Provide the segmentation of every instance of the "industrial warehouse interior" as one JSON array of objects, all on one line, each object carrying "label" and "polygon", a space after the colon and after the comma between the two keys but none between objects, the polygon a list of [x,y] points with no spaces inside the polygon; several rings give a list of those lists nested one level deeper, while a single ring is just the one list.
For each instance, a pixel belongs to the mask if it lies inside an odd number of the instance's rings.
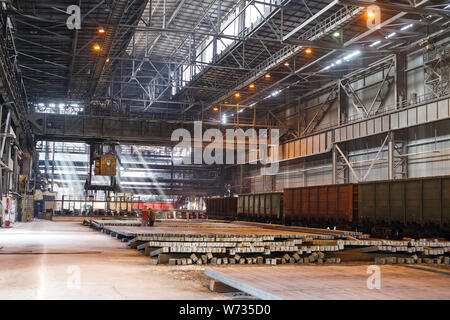
[{"label": "industrial warehouse interior", "polygon": [[223,305],[240,301],[250,308],[236,313],[276,317],[262,300],[450,300],[450,2],[437,0],[0,0],[0,300],[183,300],[185,307],[166,309],[177,315],[217,316],[221,312],[189,306],[185,301],[220,301]]}]

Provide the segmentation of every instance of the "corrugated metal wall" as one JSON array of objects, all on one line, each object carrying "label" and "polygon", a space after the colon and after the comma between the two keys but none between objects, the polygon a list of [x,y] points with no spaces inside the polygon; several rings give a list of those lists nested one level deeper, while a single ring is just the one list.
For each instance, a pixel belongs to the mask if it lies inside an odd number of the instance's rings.
[{"label": "corrugated metal wall", "polygon": [[[395,136],[396,146],[399,152],[395,152],[395,178],[408,178],[450,175],[450,120],[445,120],[411,128]],[[309,158],[280,163],[279,173],[273,176],[262,177],[259,170],[251,170],[246,172],[244,183],[248,192],[261,192],[280,191],[286,188],[332,184],[332,162],[330,150],[328,144],[320,161]],[[370,165],[382,145],[385,135],[381,134],[359,140],[350,140],[348,151],[348,158],[360,179],[365,176]],[[293,129],[298,129],[302,132],[329,93],[325,92],[307,100],[301,101],[291,108],[284,111],[284,115]],[[429,93],[425,87],[424,80],[423,53],[419,51],[406,56],[406,78],[407,96],[402,98],[410,101],[412,93],[421,96]],[[440,112],[450,112],[448,106],[442,108],[439,103],[425,105],[416,109],[399,113],[397,126],[401,127],[418,122],[429,121],[435,110],[437,120]],[[363,102],[369,107],[377,91],[379,84],[388,69],[365,77],[351,84]],[[388,180],[388,148],[387,143],[364,181]],[[338,118],[338,101],[335,101],[315,131],[335,125]],[[384,104],[386,110],[395,106],[395,91],[393,87],[387,94]],[[300,156],[305,155],[301,153],[302,142],[306,152],[315,148],[311,139],[311,146],[307,146],[307,141],[300,141]],[[346,179],[337,182],[358,182],[351,173],[347,173]],[[348,117],[354,116],[356,111],[349,100]],[[280,148],[280,159],[284,153],[291,154],[290,146]],[[373,123],[374,131],[378,125],[383,126],[384,119]],[[391,69],[389,76],[395,76],[395,68]],[[295,156],[297,157],[297,151],[294,143],[292,143]],[[346,140],[341,137],[334,137],[337,141]],[[342,130],[353,129],[349,127]],[[420,117],[425,116],[425,120]]]}]

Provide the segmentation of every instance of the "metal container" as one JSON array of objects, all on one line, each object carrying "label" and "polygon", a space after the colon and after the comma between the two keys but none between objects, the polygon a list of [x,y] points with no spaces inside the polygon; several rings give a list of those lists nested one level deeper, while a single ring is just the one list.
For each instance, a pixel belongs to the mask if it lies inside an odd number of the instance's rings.
[{"label": "metal container", "polygon": [[266,202],[265,195],[261,195],[260,193],[259,198],[260,204],[258,214],[258,218],[261,218],[265,216],[265,204]]},{"label": "metal container", "polygon": [[238,205],[238,198],[234,197],[226,197],[220,198],[209,198],[205,199],[206,207],[206,214],[208,217],[222,219],[236,219],[237,215]]},{"label": "metal container", "polygon": [[450,222],[450,176],[442,177],[416,178],[386,181],[379,181],[359,183],[359,219],[363,222],[369,222],[375,225],[379,224],[388,225],[396,224],[405,225],[420,225],[449,226]]},{"label": "metal container", "polygon": [[244,209],[243,211],[244,215],[248,215],[249,211],[248,209],[249,205],[249,197],[250,196],[246,195],[242,197],[244,197]]},{"label": "metal container", "polygon": [[285,214],[286,221],[294,222],[315,223],[320,224],[328,222],[346,222],[351,223],[356,219],[358,207],[358,189],[356,184],[344,184],[342,185],[331,185],[295,188],[289,188],[284,190]]},{"label": "metal container", "polygon": [[254,207],[253,216],[258,217],[260,214],[260,209],[259,204],[260,206],[260,196],[261,195],[257,194],[255,195],[254,196]]},{"label": "metal container", "polygon": [[254,212],[254,195],[250,195],[248,196],[249,200],[249,205],[248,216],[253,216]]},{"label": "metal container", "polygon": [[238,209],[237,214],[238,216],[242,216],[244,213],[244,197],[239,197],[238,200]]},{"label": "metal container", "polygon": [[239,195],[239,201],[244,203],[244,207],[243,211],[242,218],[246,217],[247,218],[252,220],[256,220],[271,221],[281,220],[283,213],[283,192],[272,192],[270,193],[249,194],[243,195]]}]

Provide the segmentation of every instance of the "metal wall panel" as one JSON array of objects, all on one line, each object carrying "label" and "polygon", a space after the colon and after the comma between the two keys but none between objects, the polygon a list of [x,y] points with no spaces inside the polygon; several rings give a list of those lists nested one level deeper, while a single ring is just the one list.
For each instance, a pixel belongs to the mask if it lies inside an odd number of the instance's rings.
[{"label": "metal wall panel", "polygon": [[408,110],[408,118],[407,123],[408,121],[408,126],[412,126],[417,124],[417,108],[413,108],[413,109]]},{"label": "metal wall panel", "polygon": [[302,156],[301,155],[301,145],[300,140],[296,140],[295,143],[294,150],[295,148],[294,155],[296,157]]},{"label": "metal wall panel", "polygon": [[346,136],[347,130],[346,132],[346,127],[342,127],[341,129],[340,127],[340,135],[341,141],[343,141],[347,139],[347,134]]},{"label": "metal wall panel", "polygon": [[290,144],[289,155],[290,158],[295,158],[296,156],[296,141],[292,141]]},{"label": "metal wall panel", "polygon": [[359,123],[357,123],[352,126],[353,136],[355,138],[359,138],[361,136],[360,133],[360,127]]},{"label": "metal wall panel", "polygon": [[390,118],[391,119],[390,124],[391,129],[398,129],[399,127],[399,114],[397,113],[395,113],[391,115]]},{"label": "metal wall panel", "polygon": [[449,106],[449,100],[443,100],[438,102],[438,119],[443,119],[449,117],[450,113]]},{"label": "metal wall panel", "polygon": [[417,123],[423,123],[427,122],[427,107],[428,106],[424,105],[417,108]]},{"label": "metal wall panel", "polygon": [[327,148],[333,144],[333,139],[334,131],[331,131],[327,132]]},{"label": "metal wall panel", "polygon": [[326,133],[322,133],[324,134],[320,134],[320,145],[319,152],[325,152],[327,147],[326,140]]},{"label": "metal wall panel", "polygon": [[408,124],[408,112],[406,109],[405,111],[401,111],[399,114],[399,128],[403,128],[407,126]]},{"label": "metal wall panel", "polygon": [[367,134],[370,135],[374,134],[375,132],[375,128],[374,121],[373,119],[369,119],[368,121],[367,119]]},{"label": "metal wall panel", "polygon": [[427,120],[429,121],[433,121],[438,119],[437,114],[437,103],[431,103],[427,105],[427,116],[428,114]]},{"label": "metal wall panel", "polygon": [[379,133],[383,132],[382,123],[382,118],[380,117],[375,119],[375,133]]},{"label": "metal wall panel", "polygon": [[307,151],[307,143],[306,139],[302,139],[301,142],[301,156],[305,156]]},{"label": "metal wall panel", "polygon": [[307,155],[309,155],[313,154],[313,141],[312,137],[308,137],[307,140]]},{"label": "metal wall panel", "polygon": [[316,135],[312,137],[312,153],[319,153],[320,151],[320,137],[317,135]]},{"label": "metal wall panel", "polygon": [[390,129],[390,123],[389,116],[383,116],[382,127],[383,131],[389,131]]},{"label": "metal wall panel", "polygon": [[360,132],[361,136],[366,136],[367,134],[367,123],[365,122],[360,122]]},{"label": "metal wall panel", "polygon": [[353,126],[351,125],[349,126],[347,126],[346,129],[346,139],[353,139]]},{"label": "metal wall panel", "polygon": [[341,140],[341,138],[340,129],[335,129],[334,132],[335,138],[335,142],[340,142]]}]

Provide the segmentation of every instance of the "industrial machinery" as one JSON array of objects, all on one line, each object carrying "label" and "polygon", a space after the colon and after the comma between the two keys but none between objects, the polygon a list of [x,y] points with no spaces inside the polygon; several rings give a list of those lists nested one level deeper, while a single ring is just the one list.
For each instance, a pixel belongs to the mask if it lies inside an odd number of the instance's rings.
[{"label": "industrial machinery", "polygon": [[[89,170],[87,179],[85,185],[85,191],[95,191],[102,190],[106,192],[111,191],[117,191],[117,183],[116,179],[117,171],[117,161],[114,144],[107,144],[95,143],[90,145],[90,153]],[[100,184],[94,184],[92,180],[92,175],[93,171],[95,176],[102,176],[110,178],[110,182],[108,185]]]}]

